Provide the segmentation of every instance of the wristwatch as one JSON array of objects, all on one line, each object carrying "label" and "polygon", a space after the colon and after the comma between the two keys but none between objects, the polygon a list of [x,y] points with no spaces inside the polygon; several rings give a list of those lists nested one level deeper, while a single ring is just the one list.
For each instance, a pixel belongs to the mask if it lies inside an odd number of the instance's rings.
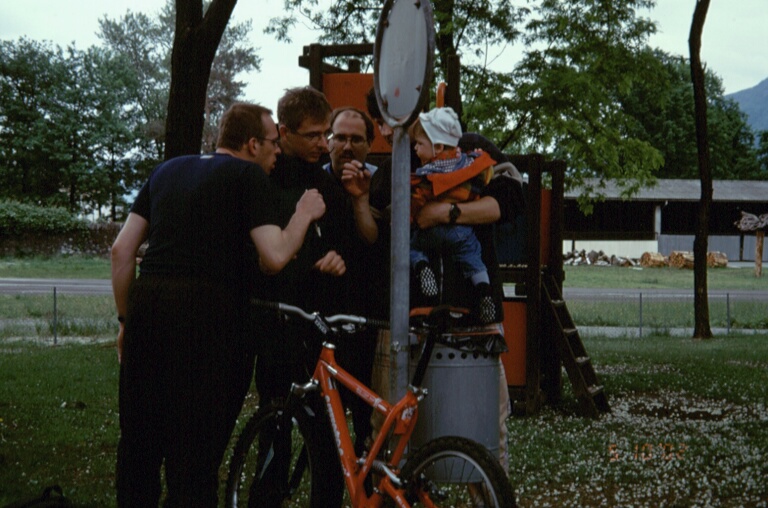
[{"label": "wristwatch", "polygon": [[455,224],[457,220],[460,216],[461,214],[461,210],[456,203],[452,203],[449,210],[449,223],[451,224]]}]

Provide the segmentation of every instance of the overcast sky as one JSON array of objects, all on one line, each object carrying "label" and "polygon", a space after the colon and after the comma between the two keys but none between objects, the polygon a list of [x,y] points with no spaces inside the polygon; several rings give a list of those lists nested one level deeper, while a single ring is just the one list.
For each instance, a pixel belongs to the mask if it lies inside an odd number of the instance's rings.
[{"label": "overcast sky", "polygon": [[[704,62],[722,78],[726,94],[753,87],[768,77],[768,0],[712,0],[704,29],[701,55]],[[80,50],[97,44],[98,19],[106,15],[115,20],[130,10],[154,15],[160,10],[165,0],[0,0],[0,39],[16,40],[23,35],[35,40],[50,40],[62,47],[74,42]],[[292,33],[293,44],[277,43],[262,32],[268,20],[283,8],[283,0],[239,0],[233,12],[234,22],[253,21],[252,41],[262,59],[261,72],[238,77],[249,83],[245,99],[276,109],[277,100],[285,88],[309,83],[308,71],[298,66],[298,58],[302,52],[302,47],[315,41],[317,35],[304,27]],[[659,33],[651,39],[651,44],[671,53],[688,56],[688,35],[696,0],[657,0],[657,7],[647,15],[659,23]],[[502,66],[508,62],[510,67],[517,62],[519,53],[513,47],[498,60]]]}]

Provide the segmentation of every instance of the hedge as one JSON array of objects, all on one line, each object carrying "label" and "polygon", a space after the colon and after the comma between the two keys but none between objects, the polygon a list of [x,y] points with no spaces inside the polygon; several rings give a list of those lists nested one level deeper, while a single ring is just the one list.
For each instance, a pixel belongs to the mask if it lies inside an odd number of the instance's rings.
[{"label": "hedge", "polygon": [[84,254],[90,256],[107,256],[111,245],[122,224],[101,222],[93,223],[75,216],[65,209],[58,207],[45,208],[12,201],[0,200],[0,256],[11,256],[16,257]]},{"label": "hedge", "polygon": [[43,207],[12,201],[0,200],[0,237],[18,236],[29,233],[63,234],[87,230],[88,222],[73,215],[65,209],[60,207]]}]

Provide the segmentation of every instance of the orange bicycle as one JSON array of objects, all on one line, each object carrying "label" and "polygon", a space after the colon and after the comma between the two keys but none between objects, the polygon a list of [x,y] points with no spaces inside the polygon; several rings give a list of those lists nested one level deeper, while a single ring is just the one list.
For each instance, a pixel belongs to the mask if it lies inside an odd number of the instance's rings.
[{"label": "orange bicycle", "polygon": [[[436,307],[420,323],[420,332],[426,332],[419,360],[410,385],[404,396],[391,405],[336,364],[334,338],[347,325],[385,327],[386,323],[352,315],[323,316],[281,303],[258,301],[259,305],[275,308],[285,315],[299,317],[311,322],[325,340],[312,376],[306,384],[293,384],[287,400],[273,401],[262,405],[247,423],[236,443],[230,464],[225,496],[227,507],[341,507],[344,490],[340,478],[347,487],[345,504],[357,508],[386,506],[461,507],[516,507],[513,489],[497,458],[481,444],[463,437],[449,436],[435,438],[416,449],[408,449],[409,440],[416,424],[418,403],[427,393],[421,386],[435,343],[456,317],[455,309]],[[382,426],[367,450],[359,458],[355,453],[337,383],[346,387],[384,417]]]}]

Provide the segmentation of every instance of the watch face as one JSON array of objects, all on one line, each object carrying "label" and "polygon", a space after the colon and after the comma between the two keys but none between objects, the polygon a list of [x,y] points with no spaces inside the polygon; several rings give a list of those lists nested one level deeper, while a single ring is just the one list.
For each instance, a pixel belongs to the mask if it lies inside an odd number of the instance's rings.
[{"label": "watch face", "polygon": [[452,204],[449,211],[449,218],[452,223],[456,221],[460,215],[461,214],[461,210],[460,209],[456,204]]}]

